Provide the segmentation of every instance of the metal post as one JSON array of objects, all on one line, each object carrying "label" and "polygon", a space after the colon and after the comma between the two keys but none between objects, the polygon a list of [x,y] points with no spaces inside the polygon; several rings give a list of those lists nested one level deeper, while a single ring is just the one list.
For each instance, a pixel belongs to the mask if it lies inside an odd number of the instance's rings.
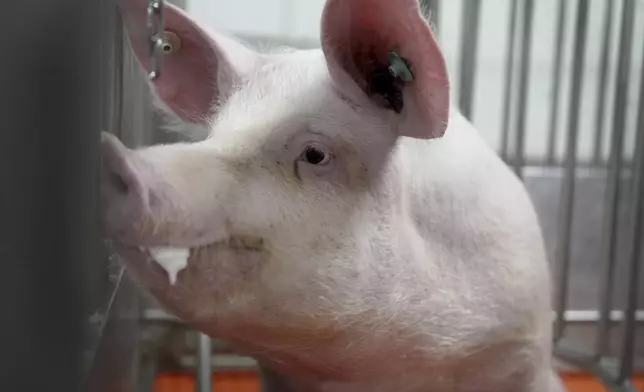
[{"label": "metal post", "polygon": [[106,36],[102,11],[108,1],[80,0],[37,1],[16,1],[3,3],[2,22],[2,47],[8,54],[0,64],[0,116],[3,130],[0,134],[0,178],[3,184],[0,193],[0,258],[3,270],[0,297],[0,307],[11,317],[2,325],[0,361],[4,366],[0,376],[0,390],[32,392],[49,390],[82,391],[88,363],[83,356],[87,329],[87,317],[93,304],[103,294],[93,285],[104,277],[99,237],[98,201],[99,146],[102,92],[100,88],[101,63]]},{"label": "metal post", "polygon": [[603,133],[607,99],[607,77],[611,45],[613,16],[614,2],[610,0],[605,1],[606,6],[603,24],[603,37],[600,61],[599,82],[599,87],[596,102],[597,102],[595,122],[594,151],[593,149],[593,163],[598,166],[602,160],[601,158],[603,146]]},{"label": "metal post", "polygon": [[575,183],[579,122],[579,116],[581,105],[581,96],[584,58],[585,58],[588,15],[588,0],[578,0],[574,40],[574,52],[572,68],[572,80],[570,100],[570,110],[564,180],[562,192],[562,206],[559,217],[560,240],[558,244],[557,260],[559,267],[559,290],[557,300],[557,323],[554,335],[556,341],[563,336],[565,326],[564,313],[566,309],[568,295],[569,273],[571,254],[572,228],[575,191]]},{"label": "metal post", "polygon": [[157,354],[156,352],[151,355],[142,355],[140,361],[140,366],[138,374],[137,392],[154,392],[155,379],[156,379],[158,370],[157,367],[157,362],[155,356],[153,356]]},{"label": "metal post", "polygon": [[617,254],[618,211],[620,198],[620,182],[624,140],[626,105],[630,74],[631,53],[635,8],[635,0],[624,0],[621,19],[618,65],[616,80],[613,120],[613,128],[607,181],[604,230],[603,237],[603,249],[605,261],[605,268],[602,274],[603,278],[600,289],[600,318],[598,326],[595,357],[601,357],[606,353],[608,345],[608,336],[610,325],[610,313],[613,294],[613,284]]},{"label": "metal post", "polygon": [[564,40],[565,26],[568,0],[559,0],[559,4],[556,35],[555,38],[555,51],[553,63],[553,79],[552,90],[551,113],[549,128],[547,155],[547,163],[552,165],[555,161],[555,156],[557,127],[559,118],[561,77]]},{"label": "metal post", "polygon": [[532,29],[534,0],[525,0],[523,3],[523,17],[522,46],[519,69],[520,69],[519,82],[519,93],[517,113],[517,126],[516,141],[514,163],[513,167],[516,174],[522,178],[524,163],[525,137],[526,131],[527,98],[529,90],[528,86],[530,71],[530,67],[532,35]]},{"label": "metal post", "polygon": [[198,333],[198,343],[197,366],[197,375],[196,392],[208,392],[212,391],[212,372],[213,372],[211,360],[212,354],[212,343],[210,338],[206,335],[202,333]]},{"label": "metal post", "polygon": [[463,4],[462,25],[462,40],[460,58],[460,71],[459,80],[460,84],[459,99],[459,106],[464,116],[471,120],[473,100],[473,93],[475,81],[476,66],[478,42],[478,36],[480,13],[480,0],[471,0]]},{"label": "metal post", "polygon": [[440,0],[421,0],[421,5],[428,9],[431,23],[433,26],[434,31],[437,35],[440,34]]},{"label": "metal post", "polygon": [[638,119],[637,120],[637,139],[634,157],[632,189],[632,195],[630,200],[632,204],[631,214],[630,241],[628,276],[629,278],[623,324],[624,330],[621,352],[620,368],[617,383],[622,384],[628,381],[633,374],[634,368],[635,346],[636,312],[638,304],[638,295],[640,280],[640,272],[642,261],[642,248],[644,241],[644,66],[641,71]]},{"label": "metal post", "polygon": [[509,26],[507,40],[507,45],[505,69],[506,78],[504,90],[503,116],[502,123],[502,136],[500,152],[501,158],[507,161],[510,135],[510,123],[512,108],[512,94],[514,86],[513,82],[515,58],[515,52],[517,29],[517,6],[518,0],[512,0],[511,3],[509,17]]}]

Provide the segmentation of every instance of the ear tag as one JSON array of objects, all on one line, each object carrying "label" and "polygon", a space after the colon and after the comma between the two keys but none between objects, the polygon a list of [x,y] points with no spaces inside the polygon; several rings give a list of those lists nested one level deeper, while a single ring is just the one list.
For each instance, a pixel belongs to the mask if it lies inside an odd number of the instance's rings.
[{"label": "ear tag", "polygon": [[395,77],[400,79],[405,82],[411,82],[414,78],[413,74],[404,60],[395,52],[388,52],[387,56],[391,65],[388,68],[391,75]]}]

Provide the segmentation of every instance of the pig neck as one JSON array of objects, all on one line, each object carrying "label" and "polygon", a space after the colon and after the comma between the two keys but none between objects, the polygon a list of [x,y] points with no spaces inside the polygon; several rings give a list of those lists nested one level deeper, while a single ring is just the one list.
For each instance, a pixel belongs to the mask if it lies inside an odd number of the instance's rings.
[{"label": "pig neck", "polygon": [[[379,306],[370,310],[377,313],[391,309],[391,316],[386,320],[368,314],[340,324],[352,326],[338,330],[321,328],[316,325],[259,329],[255,334],[259,342],[270,342],[270,347],[241,341],[236,345],[241,351],[253,355],[261,365],[275,371],[280,383],[289,387],[275,390],[285,392],[482,392],[533,392],[532,385],[539,385],[534,379],[546,377],[533,369],[546,360],[540,346],[527,340],[487,341],[494,338],[482,331],[479,342],[465,332],[460,335],[450,334],[450,330],[455,329],[448,312],[463,320],[468,320],[468,303],[459,303],[458,294],[450,300],[451,305],[440,304],[451,293],[467,292],[466,283],[470,280],[466,273],[460,276],[443,264],[459,265],[438,243],[427,242],[402,215],[400,224],[391,229],[401,237],[393,240],[402,244],[405,252],[390,263],[406,267],[395,277],[388,275],[373,283],[374,291],[379,291],[376,302]],[[442,259],[441,265],[414,262],[427,259]],[[361,320],[378,320],[377,324],[361,324]],[[408,302],[402,307],[396,303],[398,297]],[[527,364],[525,358],[535,359],[533,364]],[[513,380],[511,385],[504,385],[508,379]],[[431,292],[442,293],[439,298]]]},{"label": "pig neck", "polygon": [[[549,389],[553,379],[553,372],[546,368],[534,371],[521,365],[515,366],[513,362],[521,363],[525,359],[509,354],[518,347],[497,347],[483,352],[457,363],[441,363],[434,358],[430,358],[399,352],[383,350],[372,357],[363,358],[358,367],[367,366],[360,374],[352,373],[356,370],[339,357],[326,357],[323,353],[317,357],[317,361],[297,362],[300,358],[256,356],[261,368],[270,369],[271,377],[280,387],[279,389],[267,389],[266,392],[455,392],[555,392],[559,389]],[[530,354],[530,350],[523,349],[519,352]],[[311,355],[321,354],[317,351],[312,351]]]}]

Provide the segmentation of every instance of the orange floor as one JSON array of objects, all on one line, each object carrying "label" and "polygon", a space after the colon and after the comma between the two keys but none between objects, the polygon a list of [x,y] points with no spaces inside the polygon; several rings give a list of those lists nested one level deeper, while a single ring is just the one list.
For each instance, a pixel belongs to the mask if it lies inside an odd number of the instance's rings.
[{"label": "orange floor", "polygon": [[[216,374],[213,378],[213,392],[259,392],[261,387],[256,372],[222,372]],[[195,379],[191,374],[181,373],[163,373],[158,376],[155,385],[154,392],[195,392]]]},{"label": "orange floor", "polygon": [[[214,383],[213,388],[213,392],[259,392],[260,385],[256,373],[252,372],[224,372],[216,374],[213,378]],[[154,392],[195,392],[194,378],[190,374],[184,373],[163,373],[157,377]],[[608,392],[599,383],[587,375],[579,373],[570,373],[562,375],[569,392]],[[644,392],[644,374],[639,374],[636,379],[636,386],[640,391]]]}]

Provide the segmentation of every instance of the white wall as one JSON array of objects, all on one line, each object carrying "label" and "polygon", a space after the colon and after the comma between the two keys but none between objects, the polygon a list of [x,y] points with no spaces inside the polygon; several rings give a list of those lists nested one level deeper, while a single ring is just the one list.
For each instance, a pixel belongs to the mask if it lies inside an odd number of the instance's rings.
[{"label": "white wall", "polygon": [[[319,37],[319,19],[325,0],[187,0],[187,9],[196,19],[213,27],[236,34],[317,41]],[[483,0],[482,9],[473,120],[487,139],[497,147],[500,142],[502,102],[505,75],[504,67],[510,0]],[[534,157],[542,156],[546,151],[551,95],[553,88],[551,79],[558,0],[535,0],[534,32],[532,56],[528,114],[527,153]],[[613,1],[615,5],[613,37],[613,59],[610,69],[611,82],[608,90],[612,97],[621,9],[621,1],[611,0],[590,1],[591,7],[587,52],[584,74],[583,98],[580,122],[579,157],[588,158],[592,153],[603,17],[607,1]],[[457,80],[461,9],[466,0],[443,1],[440,18],[441,38],[455,87],[459,87]],[[628,109],[629,130],[626,141],[627,146],[632,148],[634,141],[634,125],[644,29],[644,1],[637,2],[637,18],[635,31],[632,85]],[[568,93],[570,77],[573,26],[577,1],[565,0],[568,8],[567,38],[563,79],[558,139],[559,157],[563,154],[567,121]],[[604,153],[608,152],[608,135],[612,118],[610,109],[606,114]]]}]

